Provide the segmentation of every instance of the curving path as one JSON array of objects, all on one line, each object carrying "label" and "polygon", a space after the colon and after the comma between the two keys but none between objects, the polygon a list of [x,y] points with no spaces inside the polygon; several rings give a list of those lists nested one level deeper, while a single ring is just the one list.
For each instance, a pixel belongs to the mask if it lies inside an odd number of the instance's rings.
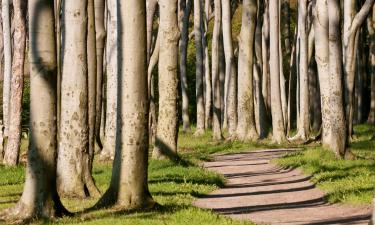
[{"label": "curving path", "polygon": [[204,167],[222,174],[228,179],[225,187],[207,195],[197,199],[194,204],[199,207],[204,208],[211,209],[219,213],[238,219],[249,220],[258,224],[283,224],[287,225],[302,224],[318,225],[322,224],[367,224],[370,218],[371,206],[365,206],[362,207],[338,204],[330,204],[323,200],[324,193],[316,188],[310,181],[310,177],[302,174],[298,169],[284,169],[276,165],[270,163],[270,160],[281,156],[291,150],[282,149],[268,150],[255,151],[243,153],[217,156],[213,162],[205,162]]}]

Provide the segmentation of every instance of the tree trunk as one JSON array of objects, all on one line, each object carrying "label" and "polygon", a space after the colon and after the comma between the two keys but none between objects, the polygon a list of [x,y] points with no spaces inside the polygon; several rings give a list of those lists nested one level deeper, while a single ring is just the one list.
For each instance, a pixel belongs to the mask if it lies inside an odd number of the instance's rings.
[{"label": "tree trunk", "polygon": [[118,60],[119,56],[118,49],[118,29],[117,0],[108,0],[107,3],[108,16],[107,21],[107,30],[106,53],[106,58],[107,62],[106,67],[106,73],[107,77],[106,84],[106,91],[107,95],[106,102],[106,112],[105,135],[105,139],[103,149],[100,154],[100,159],[105,160],[114,159],[115,154],[116,142],[117,112],[118,90]]},{"label": "tree trunk", "polygon": [[253,80],[254,52],[254,46],[257,9],[257,0],[244,0],[242,7],[242,25],[240,34],[238,38],[239,46],[238,73],[238,109],[237,111],[238,115],[237,138],[243,141],[250,141],[257,140],[259,136],[256,130],[254,110]]},{"label": "tree trunk", "polygon": [[5,130],[5,136],[8,137],[9,124],[9,120],[10,94],[11,88],[12,66],[12,50],[11,35],[11,31],[9,5],[9,0],[2,0],[2,21],[3,33],[4,55],[4,68],[3,91],[3,119]]},{"label": "tree trunk", "polygon": [[[45,0],[29,0],[29,32],[30,50],[29,54],[30,68],[30,141],[28,156],[28,161],[26,169],[26,181],[24,187],[23,193],[20,200],[13,208],[7,209],[4,213],[12,219],[16,219],[25,220],[33,218],[40,218],[44,217],[51,218],[62,215],[66,210],[63,208],[56,190],[56,165],[57,143],[57,125],[56,121],[57,97],[56,82],[57,84],[57,75],[56,50],[54,32],[55,29],[53,7],[53,1]],[[43,14],[39,11],[43,8]]]},{"label": "tree trunk", "polygon": [[[1,18],[0,25],[0,77],[2,77],[4,82],[4,69],[3,65],[4,53],[4,48],[3,35],[3,31],[2,20],[1,9],[0,12],[0,20]],[[4,150],[4,121],[0,119],[0,162],[3,162]],[[0,3],[0,8],[2,8],[1,4],[1,0]]]},{"label": "tree trunk", "polygon": [[220,43],[221,17],[221,0],[215,0],[214,5],[215,9],[214,10],[215,16],[213,32],[212,43],[212,71],[213,105],[213,140],[222,140],[221,121],[222,117],[221,116],[221,92],[223,91],[220,86],[220,51],[219,47]]},{"label": "tree trunk", "polygon": [[270,33],[269,26],[269,4],[266,0],[264,6],[265,8],[263,16],[262,38],[262,59],[263,63],[262,74],[263,79],[262,86],[262,93],[266,104],[266,108],[269,115],[271,114],[271,106],[270,85],[270,78],[269,57],[269,37]]},{"label": "tree trunk", "polygon": [[367,122],[371,124],[375,124],[375,7],[373,7],[372,16],[367,19],[367,24],[368,30],[370,37],[370,48],[369,53],[370,57],[370,64],[371,70],[370,68],[371,74],[371,100],[370,111],[369,116]]},{"label": "tree trunk", "polygon": [[182,107],[182,111],[183,131],[186,132],[190,130],[189,106],[189,100],[187,91],[188,87],[186,67],[187,61],[187,52],[189,37],[188,38],[189,32],[189,16],[190,18],[192,0],[180,0],[179,6],[180,18],[179,24],[180,28],[181,36],[179,43],[180,58],[179,66],[180,64],[180,81],[181,87]]},{"label": "tree trunk", "polygon": [[194,29],[195,37],[196,59],[196,93],[197,115],[197,125],[195,135],[198,136],[204,134],[205,124],[205,106],[204,102],[203,83],[203,57],[202,34],[202,16],[202,0],[194,0]]},{"label": "tree trunk", "polygon": [[225,63],[225,56],[224,49],[222,27],[219,32],[220,32],[219,45],[219,74],[220,88],[221,116],[221,123],[222,129],[226,129],[227,125],[226,120],[226,113],[225,109],[226,105],[225,98],[225,70],[226,72]]},{"label": "tree trunk", "polygon": [[203,29],[202,44],[204,56],[204,61],[205,93],[205,101],[204,99],[205,107],[205,129],[207,129],[211,127],[212,123],[212,110],[211,112],[212,104],[212,89],[210,63],[208,44],[208,31],[209,33],[208,26],[209,15],[210,5],[210,0],[205,0],[204,11],[202,21],[203,25],[202,26]]},{"label": "tree trunk", "polygon": [[159,159],[169,157],[174,157],[177,153],[178,118],[177,115],[177,97],[178,93],[177,86],[178,45],[179,35],[176,9],[177,11],[177,0],[159,0],[160,10],[160,18],[159,33],[160,43],[159,62],[158,66],[159,70],[159,113],[155,146],[153,152],[153,157]]},{"label": "tree trunk", "polygon": [[270,33],[270,59],[271,95],[271,110],[272,114],[273,136],[273,140],[278,143],[283,143],[286,139],[285,134],[283,114],[281,100],[280,76],[279,41],[279,1],[269,1]]},{"label": "tree trunk", "polygon": [[147,18],[146,22],[147,28],[147,61],[148,63],[151,56],[152,50],[152,36],[154,17],[155,13],[157,8],[158,0],[147,0],[147,4],[146,12]]},{"label": "tree trunk", "polygon": [[[282,26],[281,30],[282,34],[282,39],[280,39],[285,41],[282,44],[284,51],[283,51],[287,57],[288,56],[289,56],[291,52],[291,46],[290,27],[290,5],[289,1],[291,0],[281,0],[281,22]],[[289,61],[286,61],[287,65],[289,65]]]},{"label": "tree trunk", "polygon": [[64,2],[63,15],[63,29],[65,33],[63,40],[63,69],[61,85],[61,120],[57,169],[57,182],[60,195],[71,197],[83,197],[100,194],[95,185],[89,169],[89,146],[88,107],[88,99],[87,40],[87,16],[86,12],[87,1],[77,1],[71,0]]},{"label": "tree trunk", "polygon": [[[155,204],[149,192],[147,180],[148,176],[148,117],[149,107],[147,85],[147,54],[146,31],[146,15],[145,0],[126,0],[118,3],[119,9],[119,22],[118,33],[120,42],[118,47],[120,56],[119,59],[119,103],[118,112],[121,126],[117,126],[117,130],[118,137],[110,187],[95,207],[100,207],[115,205],[124,209],[140,209],[153,207]],[[176,12],[176,8],[170,8],[161,0],[161,9],[171,9],[171,11]],[[177,37],[175,42],[176,54],[177,52]],[[161,16],[162,20],[161,25],[163,25],[165,17]],[[176,17],[173,23],[177,25]],[[174,58],[177,65],[177,57]]]},{"label": "tree trunk", "polygon": [[5,150],[4,159],[4,164],[10,166],[15,166],[18,164],[21,141],[21,124],[22,102],[24,70],[25,53],[26,43],[26,27],[25,23],[26,13],[26,3],[18,0],[13,0],[14,12],[14,21],[15,25],[14,40],[14,52],[12,65],[11,94],[11,99],[10,99],[12,103],[9,108],[9,125],[8,142]]},{"label": "tree trunk", "polygon": [[229,139],[236,137],[237,121],[237,84],[235,63],[233,51],[232,35],[231,26],[231,9],[229,0],[222,0],[222,21],[223,37],[225,57],[226,71],[225,75],[226,79],[226,90],[225,103],[226,107],[225,108],[227,116],[228,129],[229,135]]}]

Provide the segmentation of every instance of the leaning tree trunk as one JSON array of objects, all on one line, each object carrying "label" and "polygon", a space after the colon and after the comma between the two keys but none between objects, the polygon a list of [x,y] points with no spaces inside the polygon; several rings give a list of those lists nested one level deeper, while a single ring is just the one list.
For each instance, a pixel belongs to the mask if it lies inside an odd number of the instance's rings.
[{"label": "leaning tree trunk", "polygon": [[[148,115],[149,109],[147,85],[148,85],[146,67],[147,69],[146,21],[146,15],[145,0],[123,0],[117,5],[119,8],[119,25],[118,29],[119,41],[119,71],[119,102],[118,113],[120,121],[117,133],[118,137],[110,187],[95,207],[101,207],[115,205],[119,208],[130,210],[154,207],[155,203],[149,193],[147,180],[148,175],[147,171],[148,167]],[[165,8],[175,12],[175,8]],[[175,40],[175,47],[177,53],[177,40]],[[161,0],[161,6],[167,6]],[[177,64],[177,57],[175,57],[176,62]],[[176,19],[175,23],[177,27]]]},{"label": "leaning tree trunk", "polygon": [[212,43],[212,82],[213,104],[213,139],[218,140],[222,140],[221,121],[222,117],[221,116],[221,96],[220,94],[222,90],[220,86],[220,72],[219,68],[220,64],[220,51],[219,46],[220,42],[221,18],[221,0],[214,0],[214,5],[215,9],[214,10],[215,16],[213,32]]},{"label": "leaning tree trunk", "polygon": [[26,3],[22,1],[18,0],[13,0],[15,30],[14,35],[14,52],[12,65],[11,94],[10,102],[12,103],[9,108],[9,125],[8,142],[5,151],[4,157],[4,161],[5,165],[12,166],[16,166],[18,162],[21,142],[21,124],[22,102],[24,70],[25,53],[26,43],[26,27],[25,23],[26,15]]},{"label": "leaning tree trunk", "polygon": [[231,9],[229,0],[222,0],[222,21],[223,37],[225,57],[226,71],[226,86],[225,107],[227,118],[229,137],[229,139],[235,138],[236,134],[237,122],[237,84],[235,63],[234,56],[232,39],[231,20]]},{"label": "leaning tree trunk", "polygon": [[189,16],[190,18],[192,0],[180,0],[179,7],[179,11],[181,15],[179,17],[179,24],[181,36],[179,43],[179,47],[180,55],[179,59],[180,73],[181,93],[182,103],[182,111],[181,109],[182,114],[183,130],[186,132],[190,130],[189,103],[189,100],[187,91],[188,87],[187,76],[186,66],[187,62],[187,52],[189,37]]},{"label": "leaning tree trunk", "polygon": [[118,29],[117,0],[108,0],[107,3],[108,16],[107,21],[106,60],[107,61],[106,68],[106,73],[107,77],[106,84],[106,91],[107,95],[106,102],[106,112],[105,135],[105,139],[103,149],[100,154],[100,159],[103,160],[113,159],[115,155],[116,139],[117,110],[118,92],[118,44],[117,27]]},{"label": "leaning tree trunk", "polygon": [[346,89],[345,94],[346,106],[346,114],[347,124],[348,136],[351,137],[353,132],[353,109],[354,101],[353,101],[355,77],[356,65],[356,52],[358,43],[356,38],[360,28],[364,22],[367,16],[371,10],[374,4],[374,0],[366,0],[361,9],[357,14],[355,11],[356,1],[352,0],[344,0],[344,15],[343,38],[344,63],[345,85]]},{"label": "leaning tree trunk", "polygon": [[269,1],[270,35],[270,65],[271,103],[272,120],[273,132],[273,140],[278,143],[282,143],[286,140],[283,115],[281,100],[280,78],[279,39],[279,1]]},{"label": "leaning tree trunk", "polygon": [[2,19],[3,33],[4,55],[4,69],[3,92],[3,119],[5,130],[5,136],[8,137],[9,121],[9,117],[10,95],[11,88],[12,66],[12,56],[11,31],[9,5],[10,0],[2,0]]},{"label": "leaning tree trunk", "polygon": [[177,86],[177,75],[178,53],[178,44],[179,34],[176,11],[177,7],[177,0],[159,0],[160,10],[160,18],[159,33],[160,43],[159,62],[158,66],[159,70],[159,113],[155,146],[153,152],[153,158],[159,158],[174,157],[177,153],[178,118],[177,115],[177,97],[178,93]]},{"label": "leaning tree trunk", "polygon": [[[61,204],[56,188],[56,165],[57,143],[57,123],[56,118],[57,110],[57,92],[56,88],[57,78],[57,67],[56,56],[54,15],[53,1],[45,0],[28,0],[29,20],[29,37],[30,49],[29,53],[30,71],[30,135],[28,157],[28,161],[26,169],[26,179],[22,196],[19,202],[12,208],[5,211],[5,215],[13,219],[26,220],[33,218],[53,218],[57,216],[61,216],[66,211]],[[39,10],[43,8],[43,13]],[[16,3],[22,1],[13,1]]]},{"label": "leaning tree trunk", "polygon": [[202,44],[204,56],[204,67],[205,89],[205,93],[204,91],[205,97],[204,101],[205,107],[205,129],[207,129],[211,127],[212,123],[212,85],[211,77],[210,62],[208,44],[208,34],[209,30],[208,24],[209,18],[210,4],[210,0],[205,0],[203,15],[202,20],[202,30],[203,28]]},{"label": "leaning tree trunk", "polygon": [[238,71],[238,108],[237,112],[238,114],[237,137],[239,140],[246,141],[251,141],[259,138],[256,128],[254,111],[253,70],[255,54],[254,53],[254,48],[255,32],[257,13],[257,0],[244,0],[242,6],[242,25],[240,34],[238,38],[239,46]]},{"label": "leaning tree trunk", "polygon": [[375,7],[373,7],[373,9],[372,16],[368,18],[367,23],[368,30],[370,37],[370,48],[369,52],[370,58],[369,56],[371,71],[371,100],[370,111],[369,116],[367,121],[371,124],[375,124]]},{"label": "leaning tree trunk", "polygon": [[88,82],[87,77],[88,73],[87,68],[87,17],[86,10],[87,0],[80,1],[70,0],[64,2],[63,15],[64,44],[63,49],[63,68],[61,86],[61,121],[59,143],[59,150],[57,168],[57,180],[59,192],[61,195],[69,197],[85,197],[88,195],[98,195],[99,193],[95,185],[89,169],[89,149],[88,142],[89,138],[88,117]]},{"label": "leaning tree trunk", "polygon": [[197,125],[195,135],[199,136],[204,133],[205,125],[205,113],[203,85],[203,57],[202,34],[202,23],[202,5],[201,0],[194,0],[194,31],[195,37],[196,59],[196,88],[197,120]]}]

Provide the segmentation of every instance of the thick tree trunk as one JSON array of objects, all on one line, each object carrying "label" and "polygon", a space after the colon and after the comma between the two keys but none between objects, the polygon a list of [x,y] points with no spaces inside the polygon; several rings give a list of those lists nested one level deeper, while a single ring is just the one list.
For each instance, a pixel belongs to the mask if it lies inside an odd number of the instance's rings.
[{"label": "thick tree trunk", "polygon": [[105,139],[103,149],[100,155],[100,159],[103,160],[113,159],[115,155],[116,139],[117,112],[118,90],[118,60],[119,56],[118,49],[118,42],[117,27],[118,29],[117,0],[108,0],[107,3],[108,16],[107,21],[107,30],[106,53],[106,73],[107,77],[106,84],[106,91],[107,95],[106,100],[106,112],[105,135]]},{"label": "thick tree trunk", "polygon": [[95,185],[89,169],[89,144],[88,111],[87,48],[87,16],[86,12],[87,1],[80,1],[70,0],[64,2],[63,15],[63,29],[65,33],[63,40],[63,65],[61,99],[61,120],[59,144],[59,150],[57,168],[57,179],[59,194],[70,197],[85,197],[89,195],[98,195],[99,192]]},{"label": "thick tree trunk", "polygon": [[222,21],[223,37],[225,57],[226,71],[225,76],[226,82],[225,111],[226,109],[229,136],[229,139],[235,138],[236,135],[237,123],[237,77],[234,56],[232,39],[231,20],[231,9],[229,0],[222,0]]},{"label": "thick tree trunk", "polygon": [[[116,205],[121,208],[128,209],[140,209],[153,207],[155,204],[149,192],[147,183],[148,153],[148,114],[149,110],[147,86],[147,54],[146,31],[146,15],[145,0],[126,0],[118,3],[119,9],[119,25],[118,29],[119,41],[119,72],[119,99],[120,97],[118,112],[121,126],[117,126],[118,132],[118,139],[112,173],[111,183],[109,188],[101,200],[97,203],[96,207],[100,207],[112,205]],[[165,6],[161,0],[161,6]]]},{"label": "thick tree trunk", "polygon": [[194,29],[195,37],[196,59],[196,95],[197,113],[197,125],[195,135],[199,136],[204,133],[205,125],[205,106],[204,102],[203,81],[203,66],[204,60],[203,56],[202,35],[202,25],[203,25],[202,21],[203,17],[202,8],[202,0],[194,0]]},{"label": "thick tree trunk", "polygon": [[369,116],[367,122],[371,124],[375,124],[375,7],[373,7],[372,16],[367,19],[367,24],[368,30],[370,37],[370,48],[369,53],[370,57],[371,77],[371,96],[370,111]]},{"label": "thick tree trunk", "polygon": [[282,143],[286,140],[282,107],[281,100],[280,75],[280,71],[279,38],[279,1],[270,1],[269,4],[270,30],[270,59],[271,95],[271,108],[272,116],[273,136],[273,140],[278,143]]},{"label": "thick tree trunk", "polygon": [[237,111],[238,115],[237,138],[243,141],[249,141],[257,140],[259,136],[256,130],[254,110],[253,80],[254,52],[255,31],[257,14],[257,0],[244,0],[242,7],[242,25],[240,34],[238,38],[239,44],[238,75],[238,109]]},{"label": "thick tree trunk", "polygon": [[180,73],[181,97],[182,99],[182,111],[183,131],[186,132],[190,130],[189,104],[189,100],[187,91],[188,87],[187,76],[186,66],[187,62],[187,50],[189,38],[188,36],[189,28],[189,16],[190,18],[192,0],[180,0],[179,6],[179,10],[180,18],[179,24],[181,36],[179,43],[180,58],[179,56]]},{"label": "thick tree trunk", "polygon": [[4,54],[4,68],[3,91],[3,119],[5,130],[5,136],[8,137],[9,123],[9,118],[10,96],[11,87],[12,67],[12,51],[11,34],[10,15],[9,8],[10,0],[2,0],[2,24],[3,32]]},{"label": "thick tree trunk", "polygon": [[210,0],[205,0],[204,8],[204,12],[202,20],[203,25],[202,26],[203,29],[202,44],[204,56],[204,66],[205,88],[205,101],[204,99],[205,107],[205,129],[207,129],[211,127],[212,123],[212,110],[211,112],[212,104],[212,82],[211,78],[210,61],[208,45],[208,31],[209,33],[208,26],[209,17],[210,5]]},{"label": "thick tree trunk", "polygon": [[158,66],[159,70],[159,112],[156,138],[155,145],[153,152],[153,158],[159,158],[174,157],[177,153],[178,118],[177,117],[177,97],[178,93],[177,86],[178,45],[179,34],[176,10],[177,12],[177,0],[159,0],[160,10],[160,18],[159,33],[160,43],[159,62]]},{"label": "thick tree trunk", "polygon": [[221,0],[215,0],[214,5],[215,9],[214,10],[215,16],[213,32],[212,43],[212,71],[213,105],[213,139],[218,140],[222,140],[221,121],[222,118],[221,113],[221,92],[223,91],[220,86],[220,51],[219,47],[220,43],[221,17]]},{"label": "thick tree trunk", "polygon": [[21,141],[21,124],[22,102],[24,70],[25,53],[26,43],[26,26],[25,22],[26,14],[26,3],[22,1],[18,0],[13,0],[14,14],[14,21],[15,25],[14,40],[14,52],[12,65],[11,94],[10,102],[12,103],[9,108],[9,125],[8,142],[5,150],[4,159],[4,164],[10,166],[16,166],[18,163]]},{"label": "thick tree trunk", "polygon": [[[57,125],[56,121],[57,97],[56,85],[57,81],[57,75],[56,50],[54,32],[55,26],[54,22],[53,1],[45,0],[29,0],[29,32],[30,50],[29,54],[30,68],[30,142],[28,154],[28,161],[26,169],[26,180],[20,201],[14,207],[1,212],[7,217],[12,219],[23,220],[46,217],[51,218],[63,215],[61,214],[67,211],[63,208],[56,190],[56,165],[57,143]],[[40,12],[43,8],[43,14]]]}]

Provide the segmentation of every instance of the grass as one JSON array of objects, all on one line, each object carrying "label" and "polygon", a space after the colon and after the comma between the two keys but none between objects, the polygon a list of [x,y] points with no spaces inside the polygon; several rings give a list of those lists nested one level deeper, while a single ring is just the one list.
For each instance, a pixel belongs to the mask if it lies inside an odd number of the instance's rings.
[{"label": "grass", "polygon": [[355,131],[357,138],[351,143],[350,147],[353,153],[357,156],[357,160],[346,160],[336,159],[333,153],[321,147],[313,147],[289,154],[282,158],[275,160],[279,165],[290,167],[300,167],[305,173],[313,174],[312,181],[326,193],[326,198],[329,202],[334,203],[367,204],[371,203],[375,193],[375,140],[370,140],[375,131],[375,127],[366,125],[360,125],[355,127]]}]

